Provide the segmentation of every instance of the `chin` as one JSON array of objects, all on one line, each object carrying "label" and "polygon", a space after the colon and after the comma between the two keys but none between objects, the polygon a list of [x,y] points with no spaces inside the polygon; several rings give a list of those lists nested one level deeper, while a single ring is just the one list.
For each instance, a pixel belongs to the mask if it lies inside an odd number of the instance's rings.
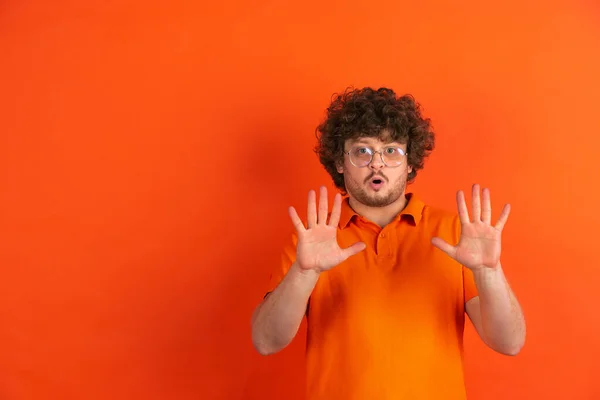
[{"label": "chin", "polygon": [[399,198],[400,197],[392,193],[383,193],[380,191],[362,198],[358,197],[357,200],[366,205],[373,207],[383,207],[388,206],[398,201]]},{"label": "chin", "polygon": [[357,182],[351,181],[346,181],[347,192],[358,202],[370,207],[385,207],[393,204],[399,201],[404,195],[405,185],[391,184],[388,182],[378,190],[374,190],[370,185],[357,184]]}]

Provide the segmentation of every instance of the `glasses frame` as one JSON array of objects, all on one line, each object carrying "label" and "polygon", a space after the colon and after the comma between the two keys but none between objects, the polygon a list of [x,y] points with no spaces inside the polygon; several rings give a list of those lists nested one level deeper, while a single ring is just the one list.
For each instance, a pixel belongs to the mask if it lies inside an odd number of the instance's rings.
[{"label": "glasses frame", "polygon": [[[368,146],[354,146],[348,151],[342,153],[349,157],[351,164],[358,168],[364,168],[369,166],[373,161],[375,154],[379,153],[382,163],[386,166],[392,168],[398,167],[403,164],[401,160],[398,164],[390,165],[386,162],[384,158],[383,153],[386,149],[393,148],[399,151],[403,156],[407,156],[408,152],[404,151],[402,148],[395,146],[387,146],[380,150],[375,151],[375,150]],[[357,165],[353,162],[352,157],[350,154],[355,148],[366,148],[371,152],[371,156],[369,162],[364,165]]]}]

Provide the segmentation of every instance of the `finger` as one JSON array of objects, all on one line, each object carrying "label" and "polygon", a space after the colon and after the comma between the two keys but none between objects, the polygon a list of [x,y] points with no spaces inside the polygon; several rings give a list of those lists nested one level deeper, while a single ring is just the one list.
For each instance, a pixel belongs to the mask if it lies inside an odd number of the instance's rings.
[{"label": "finger", "polygon": [[332,210],[329,222],[329,226],[336,227],[338,226],[340,218],[341,212],[341,207],[342,197],[340,193],[337,193],[334,198],[334,201]]},{"label": "finger", "polygon": [[467,208],[463,191],[458,191],[457,194],[457,204],[459,217],[462,224],[467,224],[470,222]]},{"label": "finger", "polygon": [[316,225],[317,212],[316,211],[316,194],[314,190],[310,190],[308,194],[307,217],[307,225],[308,229],[310,229]]},{"label": "finger", "polygon": [[484,188],[482,192],[482,221],[486,224],[491,224],[491,200],[490,191],[488,188]]},{"label": "finger", "polygon": [[431,240],[432,245],[443,251],[445,253],[452,258],[455,258],[456,252],[456,248],[448,243],[442,239],[438,237],[433,237]]},{"label": "finger", "polygon": [[481,205],[480,192],[480,188],[478,184],[474,184],[472,188],[472,217],[474,222],[476,221],[480,221],[481,219]]},{"label": "finger", "polygon": [[294,207],[289,207],[288,212],[293,224],[295,228],[298,233],[305,231],[305,227],[303,223],[299,217]]},{"label": "finger", "polygon": [[363,242],[358,242],[344,249],[342,249],[342,255],[343,253],[344,260],[348,258],[357,254],[362,251],[366,248],[366,244]]},{"label": "finger", "polygon": [[327,224],[328,204],[327,194],[327,190],[323,185],[320,189],[320,195],[319,202],[318,215],[317,224]]},{"label": "finger", "polygon": [[507,221],[508,217],[510,213],[510,204],[506,204],[503,209],[499,218],[495,226],[495,228],[501,231],[502,231]]}]

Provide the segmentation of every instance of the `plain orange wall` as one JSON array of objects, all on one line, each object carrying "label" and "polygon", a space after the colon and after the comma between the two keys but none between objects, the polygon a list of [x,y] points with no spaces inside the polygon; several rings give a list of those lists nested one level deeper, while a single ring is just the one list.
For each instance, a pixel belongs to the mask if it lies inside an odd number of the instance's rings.
[{"label": "plain orange wall", "polygon": [[175,2],[117,1],[44,2],[7,0],[0,7],[0,399],[41,399],[301,399],[303,388],[302,336],[276,357],[261,358],[251,349],[249,320],[253,308],[260,299],[281,244],[292,228],[286,212],[290,204],[304,210],[307,191],[329,182],[312,151],[314,131],[332,94],[352,85],[389,86],[415,95],[433,120],[438,134],[437,147],[411,190],[433,203],[454,209],[454,192],[478,182],[491,188],[496,217],[503,203],[510,202],[513,210],[504,234],[503,258],[506,272],[524,307],[528,323],[527,345],[517,358],[500,357],[483,347],[468,324],[466,343],[466,376],[470,399],[600,399],[600,289],[598,230],[600,127],[600,8],[592,2],[458,2],[268,1]]}]

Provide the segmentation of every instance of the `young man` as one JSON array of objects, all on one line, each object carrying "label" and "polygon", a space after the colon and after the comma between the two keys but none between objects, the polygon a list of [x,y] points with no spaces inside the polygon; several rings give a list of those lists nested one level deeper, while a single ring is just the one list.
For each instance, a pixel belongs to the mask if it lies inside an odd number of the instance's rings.
[{"label": "young man", "polygon": [[314,191],[309,192],[306,225],[301,221],[293,206],[288,210],[296,231],[283,253],[283,260],[272,275],[271,290],[252,315],[252,337],[255,348],[262,355],[274,354],[287,346],[295,336],[303,318],[307,316],[307,393],[310,400],[395,399],[466,399],[462,364],[464,316],[468,315],[482,340],[491,348],[502,354],[517,355],[525,342],[525,323],[520,306],[504,276],[500,260],[502,230],[509,214],[509,205],[505,206],[497,222],[491,223],[490,191],[473,185],[471,216],[467,209],[463,192],[457,194],[458,215],[450,213],[423,203],[415,194],[405,192],[406,184],[411,182],[434,147],[434,137],[429,120],[422,116],[419,105],[409,96],[398,97],[391,89],[364,89],[348,91],[336,97],[328,109],[327,118],[318,128],[319,138],[316,150],[322,163],[345,198],[337,194],[329,214],[326,189],[321,187],[318,202]]}]

